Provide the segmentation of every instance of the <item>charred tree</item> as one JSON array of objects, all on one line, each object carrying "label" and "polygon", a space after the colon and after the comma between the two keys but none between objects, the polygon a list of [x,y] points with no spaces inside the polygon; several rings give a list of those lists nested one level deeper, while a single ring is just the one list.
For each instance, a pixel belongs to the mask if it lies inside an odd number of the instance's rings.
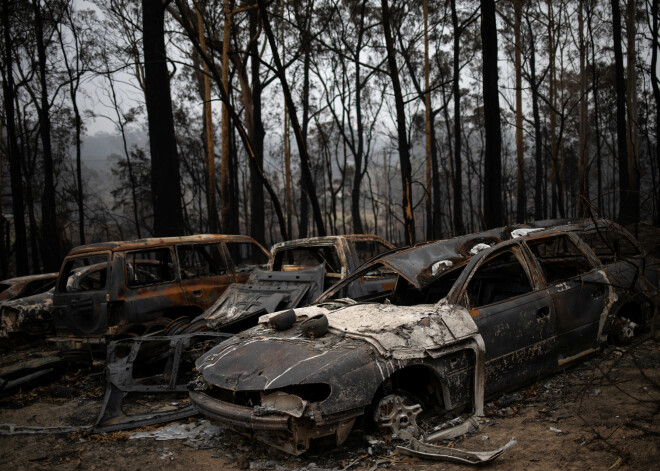
[{"label": "charred tree", "polygon": [[412,205],[412,170],[409,145],[406,130],[404,101],[399,76],[394,47],[394,43],[391,28],[391,20],[388,0],[381,0],[382,20],[386,45],[389,73],[395,98],[396,119],[402,184],[402,201],[405,241],[408,246],[416,242],[414,216]]},{"label": "charred tree", "polygon": [[[258,0],[259,10],[261,12],[263,27],[269,42],[277,74],[280,80],[287,105],[291,122],[296,139],[301,161],[301,170],[304,180],[303,192],[308,197],[311,204],[313,217],[317,230],[319,236],[325,236],[326,232],[323,218],[317,196],[314,190],[314,186],[310,166],[310,162],[302,129],[298,120],[295,107],[284,71],[275,42],[274,35],[270,23],[264,0]],[[304,237],[301,233],[299,237]]]},{"label": "charred tree", "polygon": [[578,192],[577,211],[578,217],[585,217],[589,216],[588,206],[590,201],[589,194],[589,184],[588,173],[589,169],[588,148],[588,98],[586,60],[586,44],[584,36],[584,31],[583,1],[578,2],[578,27],[580,71],[580,105],[579,128],[578,157]]},{"label": "charred tree", "polygon": [[165,6],[161,1],[143,0],[143,39],[145,70],[145,95],[148,118],[152,176],[152,187],[154,214],[154,236],[178,236],[184,234],[184,224],[182,212],[180,173],[174,129],[169,77],[164,37],[164,20]]},{"label": "charred tree", "polygon": [[629,183],[626,124],[626,87],[624,75],[623,55],[621,45],[621,17],[618,0],[611,0],[611,4],[613,27],[613,42],[615,61],[616,109],[617,148],[618,158],[620,197],[619,222],[626,224],[634,222],[634,215],[637,208],[633,208],[635,200],[631,192]]},{"label": "charred tree", "polygon": [[46,46],[44,42],[43,22],[41,4],[40,0],[33,0],[33,4],[35,20],[35,35],[38,58],[39,78],[41,92],[38,110],[40,125],[40,134],[42,146],[44,177],[44,185],[41,206],[42,210],[41,245],[44,269],[51,272],[58,271],[61,263],[61,245],[57,222],[53,161],[51,137],[50,106],[46,73]]},{"label": "charred tree", "polygon": [[484,219],[487,229],[503,225],[501,180],[502,176],[501,167],[501,138],[500,115],[498,90],[497,35],[494,0],[481,0],[481,26],[483,61],[483,84],[484,106],[485,136],[484,189]]},{"label": "charred tree", "polygon": [[515,48],[514,55],[515,59],[516,107],[516,142],[517,172],[516,176],[517,186],[517,198],[516,221],[522,224],[526,219],[526,193],[524,173],[524,150],[523,131],[522,88],[522,42],[521,31],[522,9],[522,0],[514,0],[514,26]]},{"label": "charred tree", "polygon": [[639,145],[637,117],[637,70],[636,49],[636,21],[635,17],[636,9],[636,0],[627,0],[626,24],[627,46],[626,57],[627,61],[626,72],[626,89],[627,101],[626,105],[627,115],[626,121],[627,139],[628,194],[627,206],[630,213],[626,216],[629,223],[638,223],[640,219],[640,186],[639,163]]},{"label": "charred tree", "polygon": [[460,68],[459,64],[460,54],[460,37],[462,28],[459,26],[456,8],[456,0],[451,0],[451,13],[453,30],[453,77],[452,82],[454,105],[454,137],[455,141],[454,150],[453,207],[453,214],[455,235],[465,234],[465,226],[463,220],[463,202],[462,179],[462,165],[461,146],[462,142],[461,123],[460,77]]},{"label": "charred tree", "polygon": [[[656,73],[658,62],[658,47],[660,47],[658,29],[658,6],[659,0],[653,0],[651,13],[652,19],[652,36],[651,79],[652,89],[656,107],[656,117],[655,122],[656,130],[656,144],[655,148],[656,168],[660,171],[660,146],[657,141],[660,139],[660,86],[658,82],[658,77]],[[660,190],[656,195],[657,200],[656,205],[655,225],[660,226]]]},{"label": "charred tree", "polygon": [[263,167],[264,140],[265,134],[262,119],[262,87],[260,73],[259,43],[256,39],[260,14],[258,9],[251,9],[249,13],[249,23],[251,42],[249,51],[251,64],[252,100],[252,116],[253,124],[251,128],[252,134],[250,138],[253,144],[256,159],[251,164],[250,188],[251,194],[250,200],[251,204],[250,227],[251,236],[261,243],[265,245],[265,222],[264,193],[256,165]]},{"label": "charred tree", "polygon": [[[3,82],[3,94],[7,132],[7,152],[9,163],[15,240],[14,244],[17,276],[27,275],[29,271],[28,263],[27,236],[25,221],[23,190],[22,184],[21,159],[16,129],[14,108],[15,92],[13,73],[13,44],[11,32],[10,11],[12,3],[8,0],[2,0],[2,22],[4,37],[4,64],[2,68]],[[0,224],[4,225],[4,221],[0,219]]]}]

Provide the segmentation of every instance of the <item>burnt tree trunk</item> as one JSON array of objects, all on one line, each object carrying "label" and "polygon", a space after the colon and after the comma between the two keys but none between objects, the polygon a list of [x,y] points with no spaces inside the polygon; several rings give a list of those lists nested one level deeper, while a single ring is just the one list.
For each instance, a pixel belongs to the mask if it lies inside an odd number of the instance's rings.
[{"label": "burnt tree trunk", "polygon": [[611,4],[613,27],[613,35],[615,62],[616,108],[617,145],[619,176],[620,197],[619,216],[619,221],[623,224],[633,222],[634,208],[634,199],[631,194],[629,185],[627,145],[626,124],[626,86],[624,76],[623,58],[621,44],[621,18],[618,0],[611,0]]},{"label": "burnt tree trunk", "polygon": [[535,192],[534,196],[535,210],[535,218],[539,220],[544,218],[544,213],[543,188],[544,184],[543,173],[543,152],[541,127],[538,98],[538,88],[540,84],[537,82],[536,73],[536,61],[534,39],[531,23],[528,16],[527,22],[530,39],[532,46],[530,49],[530,79],[529,81],[532,93],[532,103],[534,130],[535,148]]},{"label": "burnt tree trunk", "polygon": [[250,12],[250,35],[252,39],[250,49],[252,88],[253,124],[251,128],[252,134],[250,138],[253,144],[256,159],[251,166],[250,189],[251,193],[250,198],[251,203],[250,228],[251,236],[261,243],[265,245],[265,211],[263,186],[255,164],[263,169],[263,157],[265,133],[262,120],[262,87],[260,77],[259,43],[254,39],[258,33],[259,11],[253,8]]},{"label": "burnt tree trunk", "polygon": [[602,157],[601,148],[602,150],[599,119],[598,81],[597,72],[598,69],[595,54],[595,44],[592,23],[592,6],[587,4],[586,12],[587,16],[587,28],[590,36],[592,72],[591,80],[593,85],[591,85],[594,105],[594,128],[596,143],[597,188],[597,200],[598,212],[601,217],[604,213],[604,209],[602,186]]},{"label": "burnt tree trunk", "polygon": [[[656,118],[655,123],[656,129],[656,144],[655,148],[657,165],[656,166],[660,174],[660,143],[658,142],[660,139],[660,87],[658,82],[658,78],[656,73],[658,60],[658,6],[659,0],[653,0],[652,5],[652,39],[651,80],[652,88],[656,106]],[[655,225],[660,226],[660,190],[656,195],[657,200],[656,203]]]},{"label": "burnt tree trunk", "polygon": [[395,103],[399,152],[401,172],[402,188],[402,202],[405,238],[406,245],[412,245],[416,242],[415,231],[414,216],[412,206],[412,170],[409,145],[407,138],[405,118],[405,109],[403,97],[396,60],[392,33],[391,29],[389,8],[387,0],[381,0],[382,19],[387,53],[387,60],[395,98]]},{"label": "burnt tree trunk", "polygon": [[43,264],[46,271],[58,271],[61,260],[61,248],[59,232],[57,226],[53,161],[51,142],[51,127],[49,109],[50,108],[46,75],[46,53],[43,34],[43,23],[41,11],[41,5],[39,0],[33,0],[35,19],[35,35],[39,66],[39,78],[41,90],[40,103],[38,108],[40,124],[44,170],[44,184],[41,208],[42,212],[41,245]]},{"label": "burnt tree trunk", "polygon": [[154,236],[178,236],[184,234],[184,225],[182,211],[180,175],[174,127],[169,77],[164,38],[164,16],[165,8],[161,1],[143,0],[143,39],[145,70],[145,95],[148,118],[151,161],[151,177],[154,213]]},{"label": "burnt tree trunk", "polygon": [[524,173],[524,150],[523,131],[522,88],[522,45],[521,30],[522,8],[522,0],[514,0],[514,8],[515,14],[514,25],[515,47],[515,71],[516,93],[516,148],[517,172],[516,176],[517,186],[517,196],[516,221],[522,224],[526,219],[526,193]]},{"label": "burnt tree trunk", "polygon": [[485,136],[484,189],[484,220],[487,228],[493,228],[503,225],[501,183],[501,136],[499,98],[498,94],[497,35],[494,0],[481,0],[481,26],[483,61],[483,81]]},{"label": "burnt tree trunk", "polygon": [[460,97],[460,70],[459,65],[460,39],[461,29],[458,23],[455,0],[451,0],[451,12],[453,31],[453,78],[452,82],[454,103],[454,137],[455,141],[454,150],[453,211],[455,235],[464,234],[465,228],[463,220],[462,175],[461,144],[462,145]]},{"label": "burnt tree trunk", "polygon": [[579,10],[578,15],[578,21],[579,29],[578,33],[579,43],[580,77],[580,105],[579,128],[578,159],[578,190],[577,213],[578,217],[587,217],[590,213],[589,181],[588,174],[589,170],[588,147],[588,92],[587,83],[586,44],[584,36],[583,0],[578,3]]},{"label": "burnt tree trunk", "polygon": [[[13,219],[14,223],[15,239],[14,243],[17,275],[25,275],[29,274],[27,243],[27,236],[25,223],[24,202],[22,182],[21,160],[16,129],[14,105],[15,93],[13,74],[13,66],[12,37],[10,31],[11,25],[9,17],[10,4],[9,0],[3,0],[2,7],[2,21],[4,36],[5,58],[3,70],[3,96],[7,128],[8,154],[11,186]],[[0,224],[4,225],[4,221],[0,219]]]}]

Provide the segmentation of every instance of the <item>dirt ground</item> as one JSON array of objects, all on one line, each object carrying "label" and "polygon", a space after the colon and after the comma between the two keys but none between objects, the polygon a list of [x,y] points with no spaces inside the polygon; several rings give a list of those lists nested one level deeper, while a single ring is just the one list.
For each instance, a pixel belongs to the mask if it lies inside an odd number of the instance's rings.
[{"label": "dirt ground", "polygon": [[[495,460],[491,467],[497,469],[660,469],[660,333],[640,344],[629,348],[609,347],[578,366],[501,397],[490,403],[478,430],[447,445],[470,450],[494,450],[515,437],[517,444]],[[179,423],[106,434],[92,434],[85,430],[63,433],[26,434],[12,435],[8,423],[20,426],[88,426],[93,424],[101,405],[104,390],[103,377],[100,369],[73,373],[49,385],[0,399],[0,469],[104,469],[184,469],[188,468],[282,470],[354,469],[358,470],[459,469],[466,466],[415,459],[396,452],[396,446],[406,442],[388,440],[387,436],[371,436],[358,428],[341,448],[327,451],[313,451],[295,458],[227,430],[212,426],[210,436],[202,433],[182,439],[157,440],[153,438],[137,438],[137,432],[159,432],[184,428],[209,431],[209,425],[198,416]],[[133,406],[154,406],[155,400],[143,398]]]}]

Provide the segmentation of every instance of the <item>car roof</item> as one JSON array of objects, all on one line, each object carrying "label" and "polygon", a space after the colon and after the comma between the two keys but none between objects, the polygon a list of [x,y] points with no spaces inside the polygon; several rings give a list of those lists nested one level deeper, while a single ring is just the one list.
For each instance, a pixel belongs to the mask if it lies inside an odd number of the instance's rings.
[{"label": "car roof", "polygon": [[370,241],[379,242],[390,248],[394,248],[394,245],[377,235],[371,234],[347,234],[343,235],[333,235],[304,238],[281,242],[274,244],[271,249],[271,254],[285,248],[296,247],[322,245],[331,245],[340,240],[361,241]]},{"label": "car roof", "polygon": [[602,219],[596,220],[562,220],[545,220],[497,228],[485,231],[427,243],[374,258],[370,264],[380,264],[390,267],[416,286],[421,288],[436,278],[439,273],[433,273],[433,265],[440,261],[449,261],[453,265],[465,264],[474,254],[469,251],[480,243],[485,243],[492,248],[502,242],[516,238],[524,238],[545,236],[553,234],[569,232],[582,232],[608,226],[619,226],[611,221]]},{"label": "car roof", "polygon": [[238,242],[248,242],[260,245],[253,238],[243,235],[209,234],[198,234],[189,236],[154,238],[148,238],[126,241],[114,241],[90,244],[76,247],[69,252],[68,256],[78,255],[90,252],[105,251],[121,251],[146,248],[159,246],[185,243]]},{"label": "car roof", "polygon": [[57,271],[52,273],[28,275],[7,279],[0,281],[0,283],[5,284],[12,284],[23,283],[38,280],[45,279],[49,279],[56,278],[58,275]]}]

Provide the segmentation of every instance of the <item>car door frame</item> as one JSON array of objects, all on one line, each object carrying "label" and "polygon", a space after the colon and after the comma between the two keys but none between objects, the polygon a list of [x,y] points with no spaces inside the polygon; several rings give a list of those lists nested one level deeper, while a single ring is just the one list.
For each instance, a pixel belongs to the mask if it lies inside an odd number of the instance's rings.
[{"label": "car door frame", "polygon": [[[534,377],[545,375],[556,367],[556,325],[554,305],[546,289],[545,282],[536,264],[530,259],[530,255],[526,248],[516,239],[499,244],[491,249],[486,249],[474,255],[455,283],[448,295],[448,300],[467,308],[474,320],[484,341],[486,349],[485,355],[486,395],[505,390],[512,389]],[[525,271],[533,291],[478,307],[470,307],[465,297],[467,288],[476,272],[487,262],[505,251],[511,251]],[[502,328],[504,323],[513,329]]]},{"label": "car door frame", "polygon": [[[233,265],[230,261],[229,254],[223,242],[219,241],[204,241],[202,242],[188,242],[175,244],[175,250],[179,274],[180,284],[182,289],[188,306],[195,306],[203,311],[215,301],[235,280]],[[201,276],[190,278],[184,278],[181,272],[183,268],[180,260],[179,251],[180,247],[189,246],[193,247],[200,246],[207,246],[210,245],[215,245],[224,261],[225,273],[221,275]]]},{"label": "car door frame", "polygon": [[[548,292],[552,298],[555,309],[557,326],[557,358],[558,366],[563,366],[579,358],[597,351],[603,339],[603,334],[610,309],[616,297],[610,282],[599,260],[589,246],[574,233],[570,232],[559,233],[528,238],[524,240],[526,248],[534,261],[538,265],[537,269],[542,273],[541,262],[537,260],[528,244],[539,240],[565,237],[572,241],[577,249],[585,258],[591,267],[589,271],[584,272],[573,278],[550,283],[544,278]],[[588,300],[594,300],[587,315],[582,315],[581,309]],[[576,309],[575,300],[579,303]]]}]

